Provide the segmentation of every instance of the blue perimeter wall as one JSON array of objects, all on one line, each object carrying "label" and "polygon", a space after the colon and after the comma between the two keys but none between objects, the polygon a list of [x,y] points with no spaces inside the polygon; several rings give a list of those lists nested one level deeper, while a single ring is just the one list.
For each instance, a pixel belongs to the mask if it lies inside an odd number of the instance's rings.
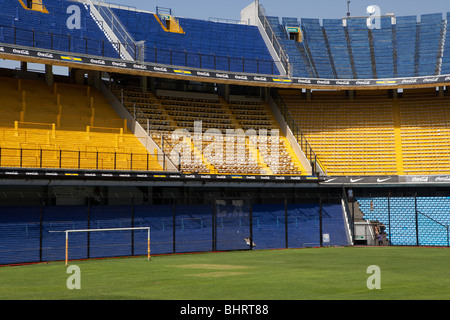
[{"label": "blue perimeter wall", "polygon": [[[244,239],[250,236],[252,228],[255,249],[269,249],[320,246],[320,221],[318,204],[288,204],[286,208],[284,204],[245,205],[219,205],[215,208],[211,205],[181,205],[91,206],[48,206],[0,207],[0,264],[12,264],[45,261],[60,261],[65,259],[65,233],[48,232],[76,229],[94,229],[136,227],[151,227],[151,254],[194,252],[205,252],[213,250],[213,240],[215,235],[217,251],[250,249]],[[69,260],[78,259],[118,256],[147,255],[147,230],[142,230],[129,231],[74,233],[69,234]],[[322,208],[322,233],[330,235],[330,242],[322,245],[347,245],[342,208],[339,204],[324,204]]]}]

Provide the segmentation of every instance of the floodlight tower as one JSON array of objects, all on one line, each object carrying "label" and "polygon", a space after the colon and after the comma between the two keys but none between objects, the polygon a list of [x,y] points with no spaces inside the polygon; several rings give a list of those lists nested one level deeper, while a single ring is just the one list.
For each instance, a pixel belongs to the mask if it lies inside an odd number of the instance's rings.
[{"label": "floodlight tower", "polygon": [[347,0],[347,17],[350,18],[350,5],[351,1],[349,0]]}]

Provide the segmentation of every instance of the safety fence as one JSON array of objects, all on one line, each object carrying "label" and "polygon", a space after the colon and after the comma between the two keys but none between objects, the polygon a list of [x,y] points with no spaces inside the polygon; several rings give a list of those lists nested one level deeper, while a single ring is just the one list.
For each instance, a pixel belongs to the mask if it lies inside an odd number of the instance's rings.
[{"label": "safety fence", "polygon": [[398,246],[450,246],[449,230],[450,218],[450,197],[443,196],[437,197],[419,197],[415,196],[405,197],[395,196],[397,197],[386,196],[382,197],[356,198],[357,203],[364,219],[378,222],[382,230],[376,230],[376,232],[385,234],[387,240],[389,245]]},{"label": "safety fence", "polygon": [[[133,228],[151,227],[151,254],[263,249],[314,247],[349,244],[340,199],[315,199],[274,198],[269,201],[253,200],[244,197],[196,199],[175,196],[170,199],[151,199],[146,203],[131,198],[119,199],[112,192],[107,199],[100,200],[96,197],[80,197],[68,195],[42,199],[35,198],[32,205],[16,205],[0,206],[0,264],[8,264],[47,261],[64,261],[65,249],[65,235],[60,231],[83,229]],[[113,232],[73,233],[69,240],[70,260],[78,259],[119,256],[147,255],[147,232],[143,230],[126,230]],[[8,196],[6,203],[11,203],[12,196]]]}]

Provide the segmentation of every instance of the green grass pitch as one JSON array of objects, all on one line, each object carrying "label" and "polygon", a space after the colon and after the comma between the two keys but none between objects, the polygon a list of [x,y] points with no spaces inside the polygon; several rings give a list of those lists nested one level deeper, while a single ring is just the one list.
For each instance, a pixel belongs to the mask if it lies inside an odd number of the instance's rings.
[{"label": "green grass pitch", "polygon": [[[0,267],[0,300],[40,300],[82,299],[97,300],[116,299],[131,300],[141,299],[154,300],[316,300],[366,300],[399,299],[423,300],[434,299],[445,300],[450,299],[450,278],[447,273],[450,262],[450,249],[443,248],[389,247],[344,247],[340,248],[321,248],[244,251],[154,256],[149,262],[146,257],[121,258],[79,261],[70,261],[69,265],[77,265],[80,269],[80,289],[68,290],[67,281],[70,276],[63,262],[53,262],[33,265]],[[368,289],[367,280],[371,275],[366,268],[376,264],[380,269],[380,289]]]}]

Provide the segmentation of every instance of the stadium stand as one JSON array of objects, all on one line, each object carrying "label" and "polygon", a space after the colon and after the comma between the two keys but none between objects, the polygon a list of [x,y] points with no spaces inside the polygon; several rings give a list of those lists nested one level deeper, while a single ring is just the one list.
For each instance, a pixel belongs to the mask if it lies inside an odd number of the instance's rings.
[{"label": "stadium stand", "polygon": [[[181,163],[182,170],[204,173],[235,174],[268,174],[307,175],[306,170],[301,163],[284,135],[280,135],[280,129],[269,108],[260,98],[247,98],[239,96],[230,96],[229,102],[217,94],[200,94],[166,90],[159,90],[155,93],[150,92],[142,93],[142,89],[130,87],[113,86],[112,90],[116,96],[132,114],[136,114],[136,118],[148,131],[153,140],[169,154],[172,148],[180,144],[184,138],[175,130],[185,130],[192,135],[187,145],[189,152],[188,158]],[[219,151],[225,155],[217,158],[214,152],[207,154],[208,146],[213,147],[215,142],[219,142],[222,146]],[[202,143],[198,144],[194,139],[195,127],[195,122],[200,122],[201,132],[203,136]],[[220,135],[220,141],[206,133],[216,129]],[[271,137],[272,131],[278,133],[275,143]],[[279,155],[275,157],[272,147],[276,150]],[[162,137],[164,137],[167,146],[163,146]],[[265,130],[265,135],[260,135],[261,130]],[[238,136],[241,129],[243,137]]]},{"label": "stadium stand", "polygon": [[40,81],[2,77],[0,89],[5,104],[2,109],[0,142],[2,167],[107,169],[124,170],[163,170],[156,158],[150,154],[138,138],[128,131],[127,123],[117,115],[102,95],[94,87],[60,83],[55,83],[52,88]]},{"label": "stadium stand", "polygon": [[[304,43],[299,43],[289,39],[283,24],[280,24],[279,17],[267,16],[266,18],[273,31],[273,33],[277,38],[280,44],[285,51],[289,58],[290,68],[292,68],[289,73],[295,76],[311,77],[315,77],[314,71],[311,64],[308,59],[307,53],[303,44]],[[299,26],[298,20],[294,23],[290,23],[290,25],[295,25]],[[284,20],[285,22],[290,20]]]},{"label": "stadium stand", "polygon": [[424,76],[438,74],[439,70],[437,70],[439,63],[438,59],[441,58],[441,50],[443,31],[444,22],[442,18],[442,13],[436,14],[429,14],[421,16],[419,39],[419,66],[417,76]]},{"label": "stadium stand", "polygon": [[350,55],[347,44],[347,40],[345,30],[341,28],[342,20],[338,19],[323,19],[323,25],[324,33],[328,40],[330,50],[330,54],[336,71],[336,77],[343,79],[351,79],[354,77],[352,69],[351,55]]},{"label": "stadium stand", "polygon": [[301,24],[304,36],[304,41],[310,53],[311,59],[314,63],[314,68],[316,71],[316,77],[321,78],[336,78],[335,72],[333,72],[333,68],[329,54],[329,51],[323,49],[328,47],[328,43],[325,38],[323,30],[320,25],[319,19],[302,19]]},{"label": "stadium stand", "polygon": [[[389,241],[392,245],[413,245],[436,246],[448,246],[448,231],[447,226],[450,224],[448,212],[450,198],[446,197],[374,197],[372,198],[358,198],[357,200],[364,215],[364,219],[378,221],[382,223],[386,226],[386,234]],[[416,233],[419,229],[419,234]]]},{"label": "stadium stand", "polygon": [[403,95],[403,98],[399,100],[399,106],[401,114],[401,125],[402,145],[404,169],[405,174],[413,175],[416,174],[446,174],[450,173],[450,140],[449,103],[448,98],[437,98],[434,89],[418,91],[408,94],[407,90]]},{"label": "stadium stand", "polygon": [[31,10],[23,10],[19,1],[15,0],[2,0],[0,4],[2,5],[2,19],[0,19],[0,42],[7,43],[73,53],[94,55],[95,56],[105,56],[113,58],[120,58],[118,53],[94,20],[90,16],[87,6],[81,4],[77,6],[80,10],[81,24],[80,29],[67,29],[67,23],[68,15],[67,10],[70,5],[77,4],[72,1],[62,0],[49,0],[44,2],[48,13]]},{"label": "stadium stand", "polygon": [[344,95],[339,96],[335,93],[320,92],[314,93],[312,99],[308,100],[298,91],[279,91],[285,102],[313,148],[327,169],[329,175],[383,175],[446,174],[450,173],[448,152],[449,148],[448,98],[439,96],[435,88],[418,90],[404,90],[400,98],[389,98],[388,91],[368,92],[361,92],[352,100]]},{"label": "stadium stand", "polygon": [[348,41],[351,47],[352,55],[355,71],[357,78],[366,79],[371,79],[376,78],[373,72],[373,66],[371,52],[372,47],[369,40],[369,30],[366,24],[366,20],[362,19],[347,19],[347,27]]},{"label": "stadium stand", "polygon": [[402,77],[414,76],[415,72],[416,58],[416,45],[417,23],[417,16],[406,16],[404,17],[398,17],[396,27],[397,55],[398,59],[397,66],[397,76]]},{"label": "stadium stand", "polygon": [[[425,14],[420,16],[381,17],[381,29],[368,29],[364,19],[324,19],[322,26],[319,19],[281,17],[265,16],[278,40],[289,58],[291,76],[333,79],[377,79],[382,78],[424,76],[448,73],[448,27],[441,14]],[[217,22],[175,17],[170,9],[171,16],[103,3],[118,19],[137,42],[144,42],[144,61],[170,65],[216,70],[264,74],[280,74],[257,27],[243,24],[239,21]],[[80,3],[82,22],[81,29],[66,29],[67,8],[77,2],[62,0],[49,0],[44,3],[48,13],[35,10],[23,10],[19,1],[2,0],[6,9],[2,14],[3,18],[0,23],[0,41],[14,44],[75,53],[123,59],[123,51],[117,43],[111,43],[111,39],[98,22],[91,16],[89,5]],[[179,24],[181,32],[169,32],[161,21],[165,17],[170,17]],[[301,31],[301,41],[291,40],[286,27],[298,27]]]},{"label": "stadium stand", "polygon": [[[145,56],[144,61],[181,66],[197,67],[206,69],[268,74],[279,74],[279,73],[257,28],[253,26],[243,25],[237,22],[229,23],[179,18],[179,22],[185,33],[166,32],[163,28],[156,14],[134,10],[112,8],[131,34],[140,41],[145,41]],[[126,45],[114,42],[102,26],[106,22],[97,20],[91,14],[89,4],[65,0],[49,0],[44,2],[48,13],[32,10],[22,10],[21,3],[15,0],[1,0],[6,10],[2,12],[2,18],[0,24],[0,42],[73,53],[122,59]],[[81,28],[67,29],[67,10],[72,4],[80,8],[81,22]],[[133,49],[134,55],[130,58],[137,58],[138,51]]]},{"label": "stadium stand", "polygon": [[258,30],[255,26],[244,25],[237,21],[228,23],[176,17],[183,31],[182,33],[167,32],[161,25],[157,14],[135,10],[113,8],[113,10],[135,39],[139,41],[145,41],[146,51],[146,61],[165,64],[216,70],[222,70],[251,73],[280,74],[274,64],[271,56]]},{"label": "stadium stand", "polygon": [[390,78],[394,77],[395,72],[394,55],[394,38],[393,33],[392,18],[388,17],[382,17],[380,24],[381,29],[373,29],[371,30],[373,42],[373,55],[372,59],[375,63],[374,68],[377,78]]},{"label": "stadium stand", "polygon": [[381,96],[369,101],[365,99],[350,101],[343,96],[328,96],[324,93],[317,93],[316,98],[307,102],[302,96],[291,92],[284,93],[280,90],[281,95],[306,137],[326,168],[329,175],[387,175],[397,173],[395,140],[392,108],[388,100]]},{"label": "stadium stand", "polygon": [[[442,59],[441,74],[450,74],[450,57],[446,52],[450,51],[450,25],[448,22],[446,25],[443,29],[445,35],[443,38],[444,45],[443,46],[444,53],[442,57]],[[445,19],[447,22],[450,21],[450,13],[446,13]]]},{"label": "stadium stand", "polygon": [[[416,16],[382,16],[380,28],[368,29],[366,23],[366,19],[357,18],[343,19],[324,19],[321,26],[319,19],[302,18],[299,24],[297,18],[284,18],[280,20],[295,19],[301,27],[304,41],[300,43],[288,39],[285,26],[277,17],[269,17],[272,28],[289,56],[293,69],[292,75],[300,77],[325,78],[330,79],[373,79],[401,77],[426,76],[440,74],[444,70],[448,70],[448,58],[446,37],[448,37],[447,26],[441,13]],[[301,67],[296,66],[301,63]]]}]

